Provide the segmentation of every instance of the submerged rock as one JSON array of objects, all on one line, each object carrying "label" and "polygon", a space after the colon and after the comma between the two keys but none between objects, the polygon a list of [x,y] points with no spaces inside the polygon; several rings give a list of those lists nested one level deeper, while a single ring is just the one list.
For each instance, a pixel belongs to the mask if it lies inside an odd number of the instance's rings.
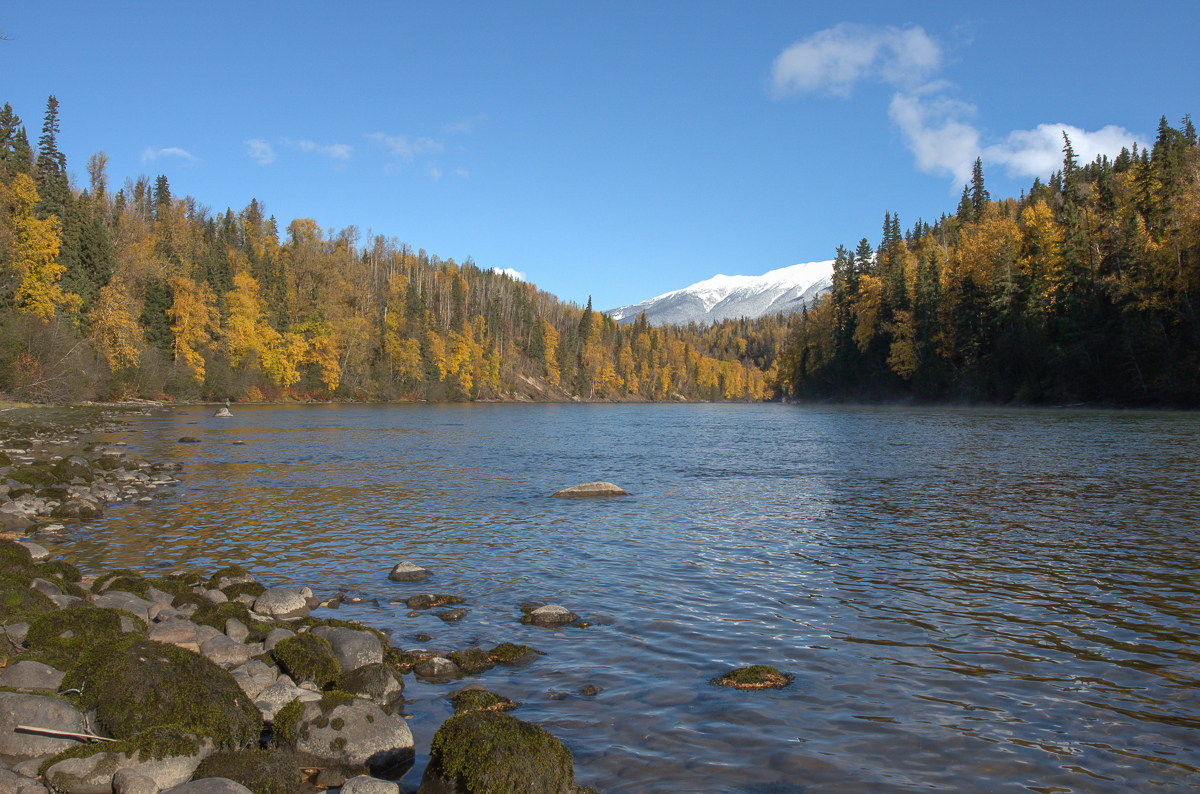
[{"label": "submerged rock", "polygon": [[561,606],[551,604],[531,610],[524,615],[521,622],[527,624],[552,628],[572,623],[578,620],[580,616]]},{"label": "submerged rock", "polygon": [[781,672],[774,667],[766,665],[754,665],[747,667],[734,669],[717,678],[711,679],[710,683],[716,686],[721,686],[745,690],[756,690],[787,687],[794,678],[791,674]]},{"label": "submerged rock", "polygon": [[625,490],[610,482],[597,481],[576,485],[556,492],[552,496],[558,498],[584,498],[593,497],[624,496],[629,494]]},{"label": "submerged rock", "polygon": [[411,582],[420,581],[426,578],[431,572],[427,569],[416,565],[408,561],[404,561],[395,565],[388,574],[388,579],[393,581],[404,582]]}]

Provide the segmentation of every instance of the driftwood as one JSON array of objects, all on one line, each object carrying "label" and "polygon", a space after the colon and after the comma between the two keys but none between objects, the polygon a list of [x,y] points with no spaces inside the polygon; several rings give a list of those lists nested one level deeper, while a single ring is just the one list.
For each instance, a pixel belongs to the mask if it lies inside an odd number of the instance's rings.
[{"label": "driftwood", "polygon": [[34,733],[58,737],[76,738],[94,741],[99,741],[114,742],[118,740],[112,738],[99,736],[88,733],[81,733],[31,726],[17,725],[14,730],[18,732]]}]

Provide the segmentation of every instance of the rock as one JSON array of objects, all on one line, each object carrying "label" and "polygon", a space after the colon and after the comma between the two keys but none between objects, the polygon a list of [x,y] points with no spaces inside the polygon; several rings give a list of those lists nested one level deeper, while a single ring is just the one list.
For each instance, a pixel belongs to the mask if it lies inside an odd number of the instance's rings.
[{"label": "rock", "polygon": [[307,616],[311,610],[307,599],[298,588],[286,587],[276,587],[267,589],[257,597],[253,608],[255,612],[277,618],[294,618]]},{"label": "rock", "polygon": [[383,774],[395,771],[414,757],[414,741],[406,721],[400,716],[387,714],[377,705],[367,700],[356,698],[333,705],[338,699],[327,696],[320,701],[307,704],[297,727],[295,751],[328,764],[366,764],[374,773]]},{"label": "rock", "polygon": [[19,645],[24,643],[30,626],[30,624],[25,622],[19,622],[0,627],[7,638],[11,642]]},{"label": "rock", "polygon": [[81,733],[87,730],[83,715],[80,711],[64,701],[54,697],[30,694],[0,692],[0,756],[10,756],[16,759],[24,760],[40,756],[49,756],[82,743],[74,739],[47,736],[28,733],[18,733],[14,730],[17,724],[37,726],[54,730]]},{"label": "rock", "polygon": [[47,549],[40,545],[31,541],[15,541],[20,545],[27,549],[30,553],[32,560],[37,562],[49,559],[50,553]]},{"label": "rock", "polygon": [[51,597],[55,596],[62,595],[62,592],[58,585],[45,579],[39,578],[34,578],[29,586]]},{"label": "rock", "polygon": [[89,600],[96,606],[111,608],[127,611],[142,619],[144,623],[149,623],[149,609],[152,603],[131,593],[123,591],[114,591],[110,590],[98,595],[89,596]]},{"label": "rock", "polygon": [[613,483],[598,481],[573,486],[554,493],[552,497],[566,498],[621,496],[629,495],[626,491]]},{"label": "rock", "polygon": [[403,692],[404,686],[402,677],[391,667],[381,663],[366,665],[344,673],[338,678],[336,686],[338,690],[369,698],[379,705],[387,705]]},{"label": "rock", "polygon": [[248,788],[231,780],[220,778],[208,778],[192,781],[169,789],[163,794],[254,794]]},{"label": "rock", "polygon": [[456,622],[460,620],[468,614],[469,610],[460,607],[435,613],[436,617],[447,623]]},{"label": "rock", "polygon": [[463,599],[457,596],[441,594],[420,594],[408,598],[403,602],[408,609],[413,610],[422,610],[449,604],[459,604],[463,603]]},{"label": "rock", "polygon": [[50,514],[53,518],[78,519],[88,519],[100,516],[102,512],[101,508],[95,503],[81,499],[69,499],[53,509]]},{"label": "rock", "polygon": [[287,629],[277,628],[271,630],[267,635],[264,642],[264,647],[266,651],[271,651],[279,641],[288,637],[296,636],[294,632]]},{"label": "rock", "polygon": [[148,611],[148,615],[151,621],[156,623],[165,621],[172,618],[186,619],[187,615],[183,612],[172,607],[168,604],[158,603],[153,603]]},{"label": "rock", "polygon": [[247,626],[239,620],[235,618],[230,618],[226,620],[225,631],[226,635],[235,642],[240,643],[244,643],[249,636],[249,630]]},{"label": "rock", "polygon": [[178,439],[178,443],[201,443],[201,439],[191,436],[185,436]]},{"label": "rock", "polygon": [[318,774],[316,779],[315,784],[319,790],[340,787],[345,783],[347,776],[343,770],[335,767],[322,769]]},{"label": "rock", "polygon": [[35,778],[39,777],[39,769],[41,765],[49,756],[37,757],[26,761],[12,765],[12,771],[22,776],[29,778]]},{"label": "rock", "polygon": [[82,601],[83,600],[75,596],[63,594],[53,595],[48,596],[58,607],[60,609],[66,609],[73,603]]},{"label": "rock", "polygon": [[147,598],[153,605],[162,604],[171,605],[174,599],[174,595],[150,586],[147,590]]},{"label": "rock", "polygon": [[141,773],[136,768],[122,768],[115,772],[112,779],[112,794],[158,794],[159,786],[154,779]]},{"label": "rock", "polygon": [[515,708],[518,704],[510,699],[489,691],[480,685],[476,687],[465,687],[451,694],[450,699],[456,714],[474,711],[506,711]]},{"label": "rock", "polygon": [[250,647],[244,644],[237,642],[222,634],[217,635],[203,642],[200,646],[200,652],[216,664],[224,668],[229,668],[239,666],[249,661],[252,655]]},{"label": "rock", "polygon": [[383,659],[382,646],[377,636],[373,632],[323,626],[317,626],[310,630],[313,635],[324,638],[330,645],[343,674],[367,665],[381,663]]},{"label": "rock", "polygon": [[416,676],[426,679],[447,679],[461,677],[461,669],[451,661],[443,657],[434,656],[421,662],[414,667],[413,671]]},{"label": "rock", "polygon": [[198,780],[214,778],[231,780],[261,794],[296,794],[302,782],[302,775],[292,754],[286,750],[242,749],[216,753],[204,760],[197,769],[193,779]]},{"label": "rock", "polygon": [[431,574],[429,570],[406,561],[397,564],[393,567],[388,575],[389,580],[400,582],[410,582],[421,581]]},{"label": "rock", "polygon": [[781,672],[772,666],[764,665],[755,665],[732,670],[719,677],[709,680],[712,685],[745,690],[757,690],[779,688],[783,688],[789,685],[794,677],[790,674]]},{"label": "rock", "polygon": [[281,709],[294,700],[298,699],[303,702],[321,699],[319,694],[300,689],[289,677],[281,675],[276,681],[262,690],[255,699],[254,703],[266,721],[273,721]]},{"label": "rock", "polygon": [[36,692],[40,691],[57,692],[63,680],[64,673],[48,665],[35,661],[21,661],[0,671],[0,686],[24,692]]},{"label": "rock", "polygon": [[231,671],[234,678],[249,698],[256,700],[265,689],[275,683],[278,678],[278,670],[256,659],[252,659]]},{"label": "rock", "polygon": [[207,590],[204,592],[202,597],[215,604],[219,604],[228,602],[228,596],[220,590],[212,589],[214,590]]},{"label": "rock", "polygon": [[341,672],[341,668],[328,641],[310,632],[281,640],[275,646],[272,652],[275,660],[286,673],[298,682],[313,682],[320,688],[335,680]]},{"label": "rock", "polygon": [[342,794],[399,794],[400,788],[396,783],[362,775],[347,779],[341,789]]},{"label": "rock", "polygon": [[200,643],[197,626],[189,621],[178,618],[170,618],[159,623],[154,624],[149,627],[147,634],[148,639],[169,644],[199,653]]},{"label": "rock", "polygon": [[189,780],[202,760],[214,751],[211,742],[196,745],[195,753],[187,755],[167,755],[157,760],[148,754],[144,757],[140,750],[134,750],[130,753],[100,751],[86,757],[64,759],[50,766],[46,771],[45,779],[55,790],[67,794],[115,794],[116,774],[124,771],[128,777],[122,775],[122,784],[138,784],[137,778],[148,778],[155,791],[176,786]]},{"label": "rock", "polygon": [[472,711],[454,715],[441,724],[432,741],[429,760],[417,794],[482,794],[502,788],[507,791],[536,792],[547,794],[575,794],[577,787],[574,781],[573,759],[569,750],[556,738],[543,728],[522,721],[510,715],[494,711]]},{"label": "rock", "polygon": [[592,684],[587,684],[580,687],[577,692],[580,696],[587,697],[595,697],[602,691],[600,687]]},{"label": "rock", "polygon": [[221,406],[213,415],[213,417],[218,418],[233,418],[232,414],[227,407]]},{"label": "rock", "polygon": [[571,623],[579,619],[579,616],[562,606],[550,604],[533,610],[526,615],[522,622],[544,627],[557,627]]}]

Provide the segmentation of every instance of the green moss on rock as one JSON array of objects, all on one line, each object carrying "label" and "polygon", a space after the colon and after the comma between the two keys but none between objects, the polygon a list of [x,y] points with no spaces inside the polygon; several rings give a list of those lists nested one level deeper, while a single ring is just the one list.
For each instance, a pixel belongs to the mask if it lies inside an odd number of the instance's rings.
[{"label": "green moss on rock", "polygon": [[27,568],[33,565],[32,556],[29,550],[20,544],[12,540],[6,539],[0,539],[0,564],[9,564],[24,568]]},{"label": "green moss on rock", "polygon": [[433,608],[444,605],[453,605],[465,603],[463,598],[457,596],[444,594],[421,594],[410,597],[406,600],[404,605],[411,610],[421,610]]},{"label": "green moss on rock", "polygon": [[63,560],[54,560],[36,565],[40,575],[47,577],[54,576],[68,582],[77,584],[82,582],[82,575],[77,567]]},{"label": "green moss on rock", "polygon": [[754,665],[749,667],[737,668],[719,677],[711,679],[710,683],[714,685],[746,690],[756,690],[787,687],[792,681],[794,677],[790,674],[781,672],[774,667],[766,665]]},{"label": "green moss on rock", "polygon": [[58,607],[49,597],[37,590],[30,589],[26,586],[7,589],[0,591],[0,623],[31,622],[41,615],[56,611]]},{"label": "green moss on rock", "polygon": [[222,591],[230,600],[235,599],[240,595],[247,595],[258,596],[267,589],[260,583],[256,582],[245,582],[243,583],[236,583],[226,587]]},{"label": "green moss on rock", "polygon": [[283,750],[252,749],[248,750],[217,752],[200,763],[192,779],[223,778],[235,781],[256,794],[294,794],[299,790],[302,780],[302,775],[295,758],[291,753]]},{"label": "green moss on rock", "polygon": [[451,703],[456,713],[465,713],[475,711],[506,711],[515,708],[519,704],[507,698],[483,689],[467,689],[455,693],[451,698]]},{"label": "green moss on rock", "polygon": [[505,642],[496,646],[487,652],[488,658],[499,664],[514,664],[523,660],[531,655],[544,655],[544,653],[530,646]]},{"label": "green moss on rock", "polygon": [[120,569],[108,572],[97,577],[92,584],[92,592],[99,593],[107,589],[112,581],[124,577],[128,577],[141,578],[138,572],[128,569]]},{"label": "green moss on rock", "polygon": [[190,756],[199,752],[201,745],[196,736],[184,732],[173,726],[153,727],[132,737],[112,742],[100,742],[76,745],[64,750],[44,761],[39,768],[39,775],[45,775],[47,770],[61,761],[73,758],[86,758],[101,753],[120,753],[130,758],[136,751],[142,760],[151,759],[160,760],[169,756]]},{"label": "green moss on rock", "polygon": [[342,673],[338,678],[336,688],[342,691],[370,698],[378,702],[393,698],[402,692],[404,686],[402,677],[390,666],[382,663],[365,665],[352,671]]},{"label": "green moss on rock", "polygon": [[336,680],[341,671],[337,660],[328,641],[309,632],[282,639],[273,647],[272,654],[282,669],[297,682],[308,680],[322,687]]},{"label": "green moss on rock", "polygon": [[272,729],[272,740],[276,746],[293,746],[298,738],[297,728],[304,712],[304,705],[298,698],[291,701],[280,709],[273,720]]},{"label": "green moss on rock", "polygon": [[206,587],[209,589],[217,589],[219,583],[222,578],[227,578],[232,579],[242,577],[251,576],[251,572],[247,569],[239,565],[231,565],[218,570],[207,580]]},{"label": "green moss on rock", "polygon": [[139,637],[123,643],[77,667],[66,675],[63,686],[82,690],[81,702],[85,708],[95,708],[101,724],[117,738],[128,738],[154,727],[176,726],[179,730],[210,738],[220,747],[241,748],[257,742],[263,721],[257,709],[244,694],[231,674],[198,653]]},{"label": "green moss on rock", "polygon": [[109,579],[105,588],[105,592],[114,591],[119,591],[131,593],[142,598],[147,598],[149,589],[151,585],[149,581],[139,575],[123,575]]},{"label": "green moss on rock", "polygon": [[146,580],[149,586],[174,596],[178,596],[187,593],[191,592],[191,586],[178,577],[172,576],[162,576],[160,577],[153,577]]},{"label": "green moss on rock", "polygon": [[405,674],[411,671],[416,665],[425,660],[431,658],[431,654],[416,654],[403,651],[393,647],[385,647],[384,652],[384,664],[388,665],[401,674]]},{"label": "green moss on rock", "polygon": [[464,794],[555,794],[574,789],[573,759],[570,752],[560,741],[543,728],[495,711],[473,711],[452,716],[441,725],[431,742],[430,759],[422,784],[438,777]]},{"label": "green moss on rock", "polygon": [[474,675],[485,671],[494,667],[496,663],[488,653],[478,647],[452,652],[446,657],[460,668],[466,675]]},{"label": "green moss on rock", "polygon": [[91,606],[83,603],[77,603],[65,609],[44,614],[31,623],[26,639],[30,651],[36,654],[40,661],[62,670],[68,670],[77,665],[88,653],[99,645],[122,639],[121,614],[118,610]]}]

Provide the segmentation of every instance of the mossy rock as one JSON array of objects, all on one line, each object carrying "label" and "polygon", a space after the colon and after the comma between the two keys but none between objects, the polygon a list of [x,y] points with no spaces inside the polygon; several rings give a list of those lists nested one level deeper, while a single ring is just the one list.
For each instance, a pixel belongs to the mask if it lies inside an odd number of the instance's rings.
[{"label": "mossy rock", "polygon": [[275,624],[255,620],[247,607],[240,602],[232,601],[219,604],[215,604],[203,597],[195,594],[187,593],[174,598],[173,607],[185,603],[195,603],[199,607],[190,619],[193,623],[210,626],[224,632],[227,620],[231,618],[237,619],[251,631],[247,642],[261,642],[270,630],[276,627]]},{"label": "mossy rock", "polygon": [[39,575],[49,578],[46,575],[55,576],[65,581],[78,584],[82,581],[82,574],[77,567],[63,560],[52,560],[47,562],[38,564],[36,570],[40,571]]},{"label": "mossy rock", "polygon": [[281,708],[276,714],[272,724],[272,741],[277,746],[293,746],[298,738],[298,726],[305,710],[303,702],[297,698],[291,701]]},{"label": "mossy rock", "polygon": [[465,689],[454,693],[451,697],[451,702],[456,714],[477,711],[506,711],[516,708],[519,704],[509,699],[484,689]]},{"label": "mossy rock", "polygon": [[119,753],[128,757],[137,752],[141,760],[153,759],[160,760],[169,756],[192,756],[201,750],[201,743],[195,735],[189,734],[174,726],[153,727],[132,737],[112,742],[99,742],[75,745],[45,760],[39,767],[39,775],[44,776],[48,769],[61,761],[73,758],[85,758],[101,753]]},{"label": "mossy rock", "polygon": [[[96,607],[80,603],[61,610],[42,615],[31,623],[26,639],[29,649],[40,661],[62,670],[68,670],[78,664],[100,645],[108,645],[124,637],[121,624],[122,613],[114,609]],[[61,636],[68,633],[72,636]]]},{"label": "mossy rock", "polygon": [[10,476],[14,480],[31,486],[44,487],[57,484],[61,481],[50,464],[44,461],[37,461],[23,466],[15,466]]},{"label": "mossy rock", "polygon": [[91,654],[90,664],[78,666],[65,677],[63,687],[84,690],[81,699],[84,708],[95,708],[100,722],[116,738],[129,738],[154,727],[177,726],[181,731],[212,739],[218,747],[237,749],[257,744],[263,721],[258,710],[242,691],[231,674],[200,654],[174,646],[137,637],[109,648],[106,653]]},{"label": "mossy rock", "polygon": [[[432,740],[429,761],[421,785],[433,790],[452,790],[467,794],[560,794],[575,791],[573,760],[570,752],[558,739],[541,727],[524,722],[510,715],[494,711],[474,711],[453,715],[441,725]],[[437,789],[438,782],[446,788]]]},{"label": "mossy rock", "polygon": [[425,660],[431,658],[432,654],[416,654],[403,651],[393,647],[384,647],[384,663],[398,672],[402,675],[411,672],[416,665]]},{"label": "mossy rock", "polygon": [[745,690],[757,690],[779,688],[783,688],[789,685],[794,677],[790,674],[781,672],[774,667],[766,665],[755,665],[736,669],[709,681],[713,685]]},{"label": "mossy rock", "polygon": [[229,599],[234,600],[240,595],[247,595],[258,596],[267,589],[261,583],[255,582],[245,582],[232,584],[221,590]]},{"label": "mossy rock", "polygon": [[172,576],[161,576],[146,579],[148,585],[173,596],[177,596],[191,592],[191,587],[179,578]]},{"label": "mossy rock", "polygon": [[142,578],[139,572],[128,569],[117,569],[119,570],[110,571],[100,575],[92,582],[92,592],[99,593],[107,589],[112,581],[122,578]]},{"label": "mossy rock", "polygon": [[134,576],[124,575],[109,579],[104,592],[119,591],[131,593],[138,596],[143,599],[148,598],[148,592],[151,585],[148,580],[140,576]]},{"label": "mossy rock", "polygon": [[94,461],[94,467],[106,471],[114,471],[117,469],[122,468],[122,463],[119,458],[107,457],[103,457]]},{"label": "mossy rock", "polygon": [[90,483],[94,480],[94,474],[85,459],[77,456],[72,456],[58,461],[53,468],[55,474],[61,482],[68,483],[78,478]]},{"label": "mossy rock", "polygon": [[328,641],[307,632],[280,640],[272,650],[272,654],[281,668],[298,683],[307,680],[323,687],[337,679],[341,672],[339,664]]},{"label": "mossy rock", "polygon": [[231,565],[220,569],[213,573],[206,583],[207,589],[218,589],[218,584],[222,578],[234,579],[252,576],[251,572],[247,569],[239,565]]},{"label": "mossy rock", "polygon": [[0,564],[16,565],[22,567],[30,567],[33,565],[32,556],[28,549],[15,541],[7,539],[0,539]]},{"label": "mossy rock", "polygon": [[31,589],[27,586],[7,589],[0,591],[0,623],[32,622],[41,615],[57,611],[59,607],[49,597],[37,590]]},{"label": "mossy rock", "polygon": [[473,675],[483,672],[495,666],[496,662],[491,659],[489,654],[478,647],[450,653],[447,658],[460,668],[464,674]]},{"label": "mossy rock", "polygon": [[0,466],[9,466],[12,462],[9,456],[5,452],[0,451]]},{"label": "mossy rock", "polygon": [[446,594],[419,594],[406,599],[405,606],[411,610],[422,610],[439,607],[445,605],[455,605],[465,603],[464,599],[460,597]]},{"label": "mossy rock", "polygon": [[294,627],[306,627],[310,629],[319,626],[326,626],[336,628],[345,628],[356,631],[368,631],[374,634],[379,641],[382,648],[386,649],[390,647],[391,643],[390,637],[378,629],[359,622],[343,620],[332,618],[317,618],[306,616],[290,623]]},{"label": "mossy rock", "polygon": [[498,664],[515,664],[524,660],[533,655],[545,655],[544,653],[530,646],[505,642],[496,646],[486,653],[490,659]]},{"label": "mossy rock", "polygon": [[341,691],[367,697],[380,704],[386,703],[401,694],[404,688],[403,677],[390,665],[380,663],[367,665],[348,672],[342,673],[337,680],[336,688]]},{"label": "mossy rock", "polygon": [[291,753],[284,750],[251,749],[234,751],[219,751],[201,762],[191,780],[223,778],[235,781],[256,794],[294,794],[299,790],[302,780],[302,775],[295,758]]}]

